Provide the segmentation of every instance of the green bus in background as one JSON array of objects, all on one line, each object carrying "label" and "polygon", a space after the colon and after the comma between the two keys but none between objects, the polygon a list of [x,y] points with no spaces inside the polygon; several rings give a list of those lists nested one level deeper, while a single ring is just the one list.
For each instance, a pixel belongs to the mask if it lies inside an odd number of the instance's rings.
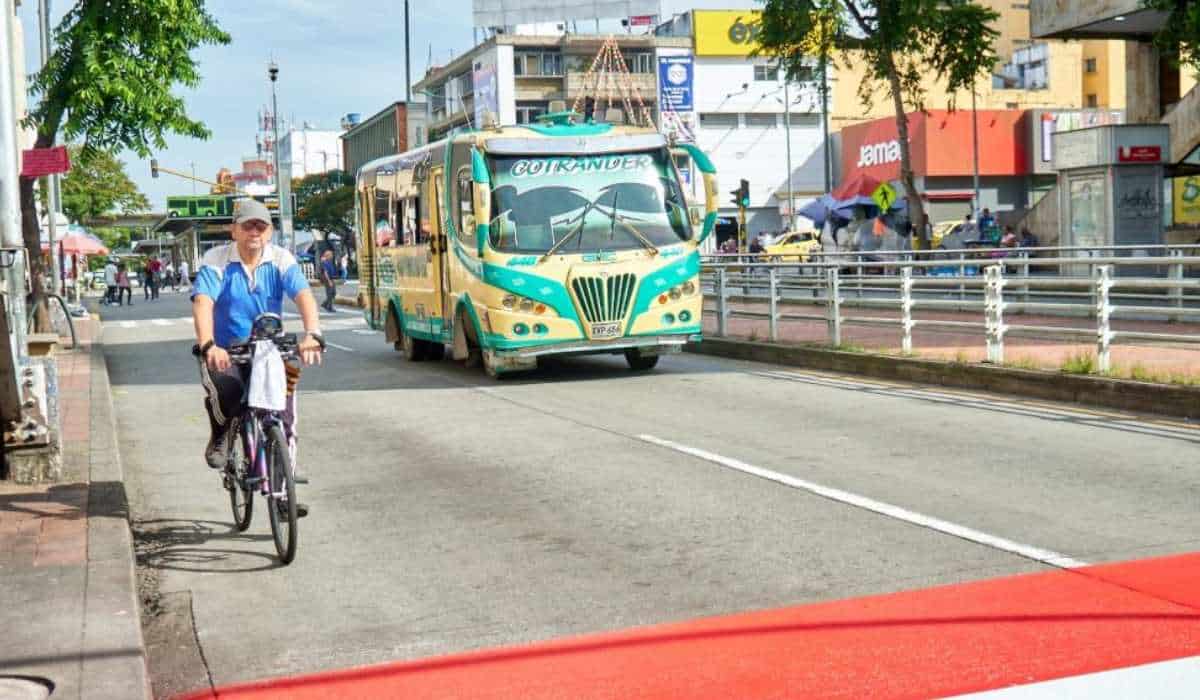
[{"label": "green bus in background", "polygon": [[[216,217],[231,217],[233,213],[234,203],[237,199],[244,198],[244,195],[232,195],[210,194],[211,195],[173,196],[167,198],[167,208],[168,216],[172,218],[196,218],[200,219]],[[278,210],[278,198],[273,195],[257,195],[252,198],[264,203],[270,211]]]}]

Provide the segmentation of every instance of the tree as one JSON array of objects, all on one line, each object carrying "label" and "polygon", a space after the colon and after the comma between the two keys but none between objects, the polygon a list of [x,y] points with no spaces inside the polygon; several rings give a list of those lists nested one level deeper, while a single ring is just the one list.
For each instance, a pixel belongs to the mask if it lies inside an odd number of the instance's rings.
[{"label": "tree", "polygon": [[149,210],[150,204],[125,171],[124,164],[108,151],[98,151],[90,158],[80,158],[81,146],[71,145],[70,150],[73,169],[62,179],[62,209],[69,219],[83,223],[112,212],[125,214]]},{"label": "tree", "polygon": [[352,181],[343,170],[336,169],[325,172],[311,174],[301,178],[293,178],[291,189],[296,198],[297,209],[303,207],[312,196],[333,191]]},{"label": "tree", "polygon": [[1144,0],[1144,5],[1148,8],[1170,13],[1163,28],[1155,38],[1155,45],[1164,56],[1168,56],[1179,66],[1190,66],[1195,72],[1200,73],[1200,3],[1177,0]]},{"label": "tree", "polygon": [[[191,52],[203,44],[229,44],[230,38],[206,11],[204,0],[78,0],[54,31],[56,47],[45,66],[31,80],[31,93],[38,101],[23,124],[36,130],[35,148],[53,147],[60,129],[68,142],[80,142],[78,167],[87,167],[98,154],[128,149],[145,158],[153,148],[166,148],[165,135],[173,133],[204,139],[211,134],[203,124],[186,116],[184,100],[171,92],[175,86],[196,87],[201,78]],[[35,280],[43,273],[33,179],[20,179],[23,237]],[[41,288],[34,284],[35,301],[40,301]]]},{"label": "tree", "polygon": [[345,241],[353,241],[354,186],[345,185],[331,191],[313,195],[298,209],[296,223],[300,227],[315,229],[327,233],[337,233]]},{"label": "tree", "polygon": [[973,88],[977,77],[989,74],[997,58],[992,44],[999,33],[990,26],[999,16],[996,12],[967,0],[766,0],[759,26],[760,54],[776,56],[792,81],[807,73],[814,55],[836,62],[835,53],[847,67],[860,60],[867,66],[867,78],[859,87],[859,98],[868,108],[881,84],[895,111],[901,160],[901,177],[906,193],[910,220],[921,239],[926,240],[926,217],[922,200],[916,189],[909,143],[906,111],[924,110],[924,83],[930,76],[944,82],[950,95]]}]

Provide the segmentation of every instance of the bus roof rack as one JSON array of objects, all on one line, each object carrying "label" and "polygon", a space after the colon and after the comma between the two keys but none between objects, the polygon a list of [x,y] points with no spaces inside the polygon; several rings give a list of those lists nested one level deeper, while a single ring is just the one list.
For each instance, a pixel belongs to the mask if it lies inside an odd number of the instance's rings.
[{"label": "bus roof rack", "polygon": [[571,125],[577,123],[581,118],[580,114],[571,110],[541,114],[536,119],[539,123],[551,125]]}]

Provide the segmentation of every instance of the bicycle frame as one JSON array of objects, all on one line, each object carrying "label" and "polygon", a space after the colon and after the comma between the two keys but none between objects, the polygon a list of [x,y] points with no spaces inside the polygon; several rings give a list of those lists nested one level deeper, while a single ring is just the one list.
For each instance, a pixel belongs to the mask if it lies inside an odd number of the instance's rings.
[{"label": "bicycle frame", "polygon": [[[268,471],[265,434],[268,428],[274,425],[283,425],[283,417],[276,411],[245,407],[242,414],[242,431],[247,467],[247,480],[264,496],[270,495],[270,481]],[[277,497],[282,496],[282,492],[273,495]]]}]

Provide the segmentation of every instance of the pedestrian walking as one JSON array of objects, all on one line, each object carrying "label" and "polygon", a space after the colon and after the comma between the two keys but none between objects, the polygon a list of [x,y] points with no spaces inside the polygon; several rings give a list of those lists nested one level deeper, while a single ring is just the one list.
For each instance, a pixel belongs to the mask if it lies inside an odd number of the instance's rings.
[{"label": "pedestrian walking", "polygon": [[344,284],[348,281],[349,269],[349,256],[347,252],[343,252],[340,261],[341,282]]},{"label": "pedestrian walking", "polygon": [[118,265],[117,279],[116,277],[118,290],[117,291],[118,305],[124,306],[126,298],[128,301],[128,305],[132,306],[132,295],[130,281],[126,264],[122,263]]},{"label": "pedestrian walking", "polygon": [[181,284],[186,288],[191,287],[189,263],[185,260],[180,263],[178,274]]},{"label": "pedestrian walking", "polygon": [[178,281],[176,277],[174,267],[169,260],[164,266],[164,287],[167,283],[172,287],[172,291],[177,292],[178,290]]},{"label": "pedestrian walking", "polygon": [[322,307],[331,312],[335,311],[334,304],[334,300],[336,296],[336,281],[338,274],[334,261],[332,250],[325,250],[321,257],[320,279],[325,289],[326,297]]},{"label": "pedestrian walking", "polygon": [[147,261],[142,261],[141,265],[141,269],[139,273],[139,280],[144,292],[144,301],[148,301],[150,298],[150,275],[148,263]]},{"label": "pedestrian walking", "polygon": [[152,258],[148,264],[149,272],[151,300],[156,300],[159,296],[159,289],[161,284],[162,266],[162,262],[156,258]]},{"label": "pedestrian walking", "polygon": [[115,257],[110,257],[104,268],[104,277],[106,288],[106,292],[104,298],[101,303],[107,305],[111,305],[116,302],[117,292],[117,280],[118,270]]}]

